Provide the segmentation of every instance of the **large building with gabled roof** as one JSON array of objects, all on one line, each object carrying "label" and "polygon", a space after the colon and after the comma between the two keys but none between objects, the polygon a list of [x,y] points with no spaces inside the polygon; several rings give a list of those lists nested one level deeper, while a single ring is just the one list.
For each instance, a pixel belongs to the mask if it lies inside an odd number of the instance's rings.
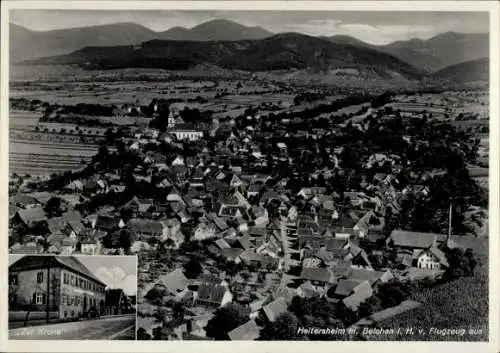
[{"label": "large building with gabled roof", "polygon": [[27,255],[22,257],[9,266],[9,311],[45,311],[56,312],[59,319],[74,319],[92,314],[97,314],[101,315],[105,313],[105,294],[106,284],[97,277],[83,264],[76,257],[68,256],[34,255]]}]

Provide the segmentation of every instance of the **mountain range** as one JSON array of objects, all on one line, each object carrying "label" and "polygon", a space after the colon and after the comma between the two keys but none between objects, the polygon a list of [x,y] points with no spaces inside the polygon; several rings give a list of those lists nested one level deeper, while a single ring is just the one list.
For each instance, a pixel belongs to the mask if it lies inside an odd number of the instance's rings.
[{"label": "mountain range", "polygon": [[105,25],[83,27],[46,31],[33,31],[15,24],[10,24],[10,43],[11,61],[15,63],[44,57],[65,54],[90,46],[115,46],[139,44],[154,39],[188,41],[235,40],[268,38],[274,34],[260,27],[248,27],[235,22],[221,19],[209,21],[189,29],[181,27],[174,27],[162,32],[157,32],[135,23],[120,23]]},{"label": "mountain range", "polygon": [[[186,68],[199,64],[212,64],[232,69],[250,70],[309,69],[316,71],[351,69],[357,70],[358,74],[385,78],[398,76],[407,79],[417,79],[424,76],[435,77],[439,72],[462,79],[474,76],[457,74],[461,70],[474,68],[479,70],[478,75],[482,77],[489,53],[489,37],[487,33],[469,34],[447,32],[426,40],[416,39],[395,42],[385,45],[374,45],[346,35],[337,35],[329,37],[316,37],[295,33],[285,33],[275,34],[260,27],[250,27],[226,20],[212,20],[191,28],[174,27],[162,32],[156,32],[135,23],[123,23],[38,32],[14,24],[10,24],[10,39],[11,59],[12,63],[70,63],[93,68],[143,67]],[[444,71],[447,67],[471,61],[476,63]]]},{"label": "mountain range", "polygon": [[472,33],[468,34],[451,32],[446,32],[435,36],[427,40],[416,39],[412,39],[405,41],[397,41],[389,44],[377,46],[362,41],[353,37],[342,35],[336,35],[327,38],[333,42],[366,47],[379,50],[393,55],[406,62],[414,66],[422,69],[428,72],[434,72],[449,66],[468,61],[489,57],[489,37],[487,33]]},{"label": "mountain range", "polygon": [[447,81],[460,82],[487,81],[489,80],[489,61],[486,57],[481,59],[478,59],[464,62],[449,66],[432,74],[434,78]]}]

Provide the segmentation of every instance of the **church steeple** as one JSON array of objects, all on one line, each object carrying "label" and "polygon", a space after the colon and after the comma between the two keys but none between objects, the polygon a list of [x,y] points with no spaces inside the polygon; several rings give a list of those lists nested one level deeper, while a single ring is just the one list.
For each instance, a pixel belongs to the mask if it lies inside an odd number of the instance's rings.
[{"label": "church steeple", "polygon": [[168,121],[167,126],[169,128],[171,128],[175,126],[175,119],[173,114],[171,110],[168,117]]}]

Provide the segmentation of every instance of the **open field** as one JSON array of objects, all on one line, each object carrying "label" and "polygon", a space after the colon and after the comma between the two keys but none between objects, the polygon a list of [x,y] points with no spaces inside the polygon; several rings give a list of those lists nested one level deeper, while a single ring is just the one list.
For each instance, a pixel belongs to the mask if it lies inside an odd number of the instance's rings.
[{"label": "open field", "polygon": [[40,112],[27,111],[23,110],[11,110],[9,113],[9,129],[21,130],[25,130],[30,128],[36,125],[41,114]]},{"label": "open field", "polygon": [[90,161],[91,157],[97,152],[98,146],[89,144],[70,144],[42,141],[34,141],[15,139],[10,139],[9,144],[9,173],[40,175],[44,175],[71,170],[79,169],[83,167],[85,162]]}]

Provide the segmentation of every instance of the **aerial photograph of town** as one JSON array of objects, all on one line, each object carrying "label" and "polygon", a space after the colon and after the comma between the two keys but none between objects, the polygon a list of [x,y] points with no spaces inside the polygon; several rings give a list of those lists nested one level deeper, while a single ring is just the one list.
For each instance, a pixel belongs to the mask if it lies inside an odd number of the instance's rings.
[{"label": "aerial photograph of town", "polygon": [[[489,326],[489,76],[490,39],[488,12],[475,12],[120,10],[44,10],[12,9],[9,13],[9,256],[18,260],[9,264],[9,311],[18,311],[14,330],[26,326],[30,310],[35,325],[82,327],[81,333],[64,339],[92,339],[277,341],[488,341],[491,333]],[[80,295],[61,296],[49,324],[49,306],[43,291],[17,297],[24,271],[45,269],[48,262],[60,275],[58,288],[84,291],[92,301],[80,303]],[[135,290],[105,282],[98,274],[101,258],[136,259],[136,271],[107,273],[109,278],[137,277]],[[82,283],[62,283],[64,271],[78,275]],[[45,284],[33,276],[34,286]]]}]

